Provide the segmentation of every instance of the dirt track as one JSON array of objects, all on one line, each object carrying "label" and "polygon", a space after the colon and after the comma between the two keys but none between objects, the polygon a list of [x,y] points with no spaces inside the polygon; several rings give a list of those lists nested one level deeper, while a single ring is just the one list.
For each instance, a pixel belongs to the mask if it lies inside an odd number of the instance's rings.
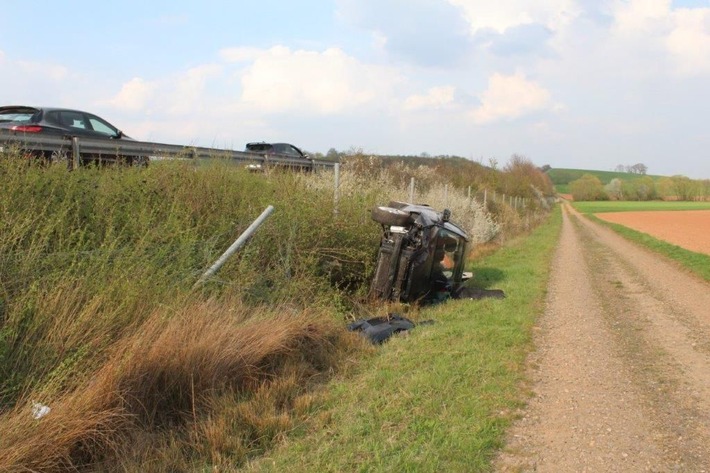
[{"label": "dirt track", "polygon": [[509,433],[508,443],[496,464],[497,471],[538,472],[710,472],[710,285],[684,273],[672,264],[624,240],[609,230],[580,216],[565,205],[562,233],[553,264],[546,311],[536,328],[536,351],[531,358],[532,399]]}]

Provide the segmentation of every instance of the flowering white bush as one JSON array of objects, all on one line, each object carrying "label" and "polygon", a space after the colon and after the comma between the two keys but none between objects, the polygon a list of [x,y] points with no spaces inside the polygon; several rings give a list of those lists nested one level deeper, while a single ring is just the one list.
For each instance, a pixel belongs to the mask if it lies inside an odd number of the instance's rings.
[{"label": "flowering white bush", "polygon": [[[440,182],[433,170],[424,166],[408,169],[398,168],[382,170],[365,162],[368,173],[362,173],[363,169],[356,170],[344,166],[340,173],[338,196],[340,200],[355,199],[371,204],[386,205],[390,200],[410,202],[409,179],[403,179],[404,175],[414,177],[415,185],[413,203],[428,205],[439,211],[448,208],[452,213],[452,219],[466,231],[474,244],[488,242],[497,236],[501,230],[501,226],[485,208],[483,203],[468,197],[466,193]],[[334,186],[335,178],[333,170],[302,176],[307,187],[325,192],[335,192]],[[361,162],[359,167],[363,167]]]}]

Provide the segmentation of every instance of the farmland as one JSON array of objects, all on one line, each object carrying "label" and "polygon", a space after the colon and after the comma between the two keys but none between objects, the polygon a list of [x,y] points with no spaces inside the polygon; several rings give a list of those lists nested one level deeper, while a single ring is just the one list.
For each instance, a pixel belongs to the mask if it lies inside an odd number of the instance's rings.
[{"label": "farmland", "polygon": [[640,202],[610,202],[575,202],[573,207],[597,221],[605,224],[624,237],[670,258],[701,277],[710,281],[710,257],[707,253],[710,233],[705,230],[710,219],[710,204],[706,202],[664,202],[660,201]]}]

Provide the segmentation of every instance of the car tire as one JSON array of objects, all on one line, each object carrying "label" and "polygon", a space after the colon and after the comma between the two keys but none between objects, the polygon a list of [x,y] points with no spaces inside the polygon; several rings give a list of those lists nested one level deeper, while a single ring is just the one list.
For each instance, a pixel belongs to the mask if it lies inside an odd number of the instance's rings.
[{"label": "car tire", "polygon": [[375,221],[384,225],[405,226],[411,223],[412,219],[410,213],[397,209],[389,207],[380,206],[372,209],[371,218]]}]

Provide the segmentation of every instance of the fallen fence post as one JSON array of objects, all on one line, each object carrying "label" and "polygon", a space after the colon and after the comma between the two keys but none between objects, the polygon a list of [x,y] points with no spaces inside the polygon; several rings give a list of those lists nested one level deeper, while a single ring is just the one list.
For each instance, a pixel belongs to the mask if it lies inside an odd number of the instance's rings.
[{"label": "fallen fence post", "polygon": [[222,255],[200,278],[193,287],[194,289],[201,285],[210,277],[216,273],[227,260],[230,257],[245,244],[258,228],[274,210],[273,206],[269,205],[262,213],[239,237]]}]

